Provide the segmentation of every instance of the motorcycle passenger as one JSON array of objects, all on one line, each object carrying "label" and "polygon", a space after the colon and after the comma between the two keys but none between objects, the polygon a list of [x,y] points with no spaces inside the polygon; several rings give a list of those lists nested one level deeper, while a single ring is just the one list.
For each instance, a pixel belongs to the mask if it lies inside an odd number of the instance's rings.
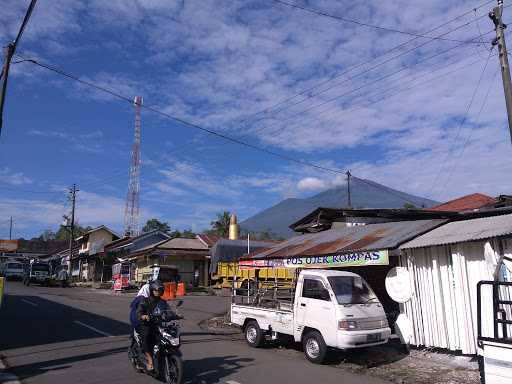
[{"label": "motorcycle passenger", "polygon": [[150,293],[149,297],[142,299],[138,304],[136,313],[138,321],[140,322],[136,328],[137,331],[141,337],[141,344],[142,350],[145,354],[147,363],[147,371],[153,371],[154,367],[153,364],[152,351],[156,342],[157,329],[155,324],[149,323],[150,315],[161,311],[170,310],[167,304],[164,300],[160,299],[164,292],[164,284],[158,280],[155,280],[150,283]]}]

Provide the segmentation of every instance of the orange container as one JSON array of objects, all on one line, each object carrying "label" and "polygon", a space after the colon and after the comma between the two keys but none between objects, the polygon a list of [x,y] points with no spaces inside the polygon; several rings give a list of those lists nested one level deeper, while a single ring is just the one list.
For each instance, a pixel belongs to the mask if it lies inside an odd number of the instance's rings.
[{"label": "orange container", "polygon": [[174,283],[164,283],[164,295],[163,293],[162,299],[168,301],[176,298],[176,284]]},{"label": "orange container", "polygon": [[186,293],[185,284],[184,282],[179,282],[177,286],[176,296],[185,296]]}]

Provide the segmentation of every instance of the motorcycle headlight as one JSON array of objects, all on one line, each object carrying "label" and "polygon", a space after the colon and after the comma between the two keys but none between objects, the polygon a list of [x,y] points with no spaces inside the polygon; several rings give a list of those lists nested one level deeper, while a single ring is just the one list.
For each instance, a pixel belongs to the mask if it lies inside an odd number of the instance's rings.
[{"label": "motorcycle headlight", "polygon": [[171,338],[170,341],[171,345],[174,346],[179,346],[180,344],[180,338],[178,337],[176,338]]}]

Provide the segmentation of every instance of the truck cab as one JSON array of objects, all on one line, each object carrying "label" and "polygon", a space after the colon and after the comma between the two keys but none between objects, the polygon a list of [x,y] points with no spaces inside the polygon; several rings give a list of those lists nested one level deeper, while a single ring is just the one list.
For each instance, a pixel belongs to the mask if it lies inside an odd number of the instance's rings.
[{"label": "truck cab", "polygon": [[354,273],[334,270],[306,269],[300,272],[296,283],[292,303],[285,303],[278,300],[273,305],[263,304],[256,297],[248,304],[238,304],[234,301],[231,308],[231,321],[243,327],[247,343],[254,347],[261,345],[267,337],[276,338],[280,334],[292,336],[295,341],[302,343],[306,358],[315,363],[321,363],[326,359],[328,348],[333,348],[345,350],[356,348],[373,346],[386,343],[391,333],[384,310],[376,295],[362,277]]},{"label": "truck cab", "polygon": [[23,279],[23,283],[28,286],[32,283],[37,283],[43,285],[49,285],[50,277],[50,266],[48,263],[32,260],[26,270]]}]

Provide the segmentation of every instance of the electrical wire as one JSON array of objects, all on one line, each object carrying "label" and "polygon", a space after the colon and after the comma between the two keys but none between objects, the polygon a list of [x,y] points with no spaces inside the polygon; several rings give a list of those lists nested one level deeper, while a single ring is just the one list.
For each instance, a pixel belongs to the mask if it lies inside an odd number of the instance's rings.
[{"label": "electrical wire", "polygon": [[[472,135],[474,131],[473,127],[470,127],[470,131],[462,146],[461,150],[454,160],[451,168],[447,175],[448,175],[442,189],[437,193],[441,194],[446,188],[448,183],[452,176],[457,164],[457,161],[461,158],[465,151],[471,139]],[[490,92],[494,85],[495,80],[497,75],[500,71],[501,67],[498,67],[493,76],[483,100],[482,104],[479,110],[475,119],[475,125],[479,124],[480,117],[487,103]]]},{"label": "electrical wire", "polygon": [[[209,134],[223,139],[230,142],[279,158],[305,166],[328,172],[339,174],[345,174],[342,170],[325,167],[321,165],[292,157],[235,138],[211,129],[203,127],[199,125],[162,111],[154,107],[146,105],[140,107],[183,125]],[[21,58],[25,61],[59,74],[64,77],[84,85],[91,87],[108,94],[114,97],[132,104],[132,99],[107,88],[82,79],[72,74],[66,72],[53,66],[31,59]]]},{"label": "electrical wire", "polygon": [[[261,133],[263,129],[275,128],[278,124],[282,124],[286,122],[297,118],[312,110],[316,109],[325,105],[330,104],[340,99],[353,93],[392,77],[393,76],[427,61],[451,52],[455,49],[464,46],[461,44],[456,45],[456,46],[437,53],[421,60],[417,61],[410,65],[403,66],[399,69],[371,81],[367,82],[360,86],[343,93],[335,96],[315,105],[309,107],[280,120],[277,124],[263,127],[256,130],[255,133]],[[361,73],[349,79],[352,80],[366,73]]]},{"label": "electrical wire", "polygon": [[[282,0],[272,0],[273,2],[289,7],[301,10],[305,12],[332,19],[340,21],[347,23],[350,23],[369,28],[376,29],[380,31],[391,32],[419,38],[452,42],[463,42],[463,41],[454,39],[450,39],[439,37],[431,36],[413,32],[405,31],[387,27],[366,23],[353,19],[331,14],[324,11],[318,10],[313,8],[302,6],[298,4],[289,2]],[[471,42],[473,43],[480,44],[477,42]]]},{"label": "electrical wire", "polygon": [[456,136],[450,149],[447,153],[445,157],[443,162],[441,163],[441,167],[434,180],[428,192],[427,196],[431,196],[431,195],[446,164],[448,159],[453,151],[457,141],[460,135],[462,128],[466,121],[476,96],[481,84],[491,56],[492,52],[491,49],[488,56],[479,78],[476,86],[473,92],[462,119],[459,125]]},{"label": "electrical wire", "polygon": [[[239,123],[243,123],[261,114],[270,112],[273,109],[290,101],[298,97],[305,95],[310,92],[321,87],[326,84],[351,72],[368,64],[368,61],[362,61],[348,67],[348,68],[326,80],[320,82],[278,102],[248,116],[239,121]],[[448,24],[461,18],[495,1],[490,0],[460,15],[455,17],[444,23],[429,30],[425,33],[431,33],[442,28]],[[414,41],[419,39],[417,36],[407,41],[391,48],[378,55],[369,61],[372,62],[406,46]],[[469,22],[460,26],[461,28],[470,24]],[[458,28],[451,31],[454,31],[460,28]],[[478,20],[480,18],[474,20],[472,21]]]}]

